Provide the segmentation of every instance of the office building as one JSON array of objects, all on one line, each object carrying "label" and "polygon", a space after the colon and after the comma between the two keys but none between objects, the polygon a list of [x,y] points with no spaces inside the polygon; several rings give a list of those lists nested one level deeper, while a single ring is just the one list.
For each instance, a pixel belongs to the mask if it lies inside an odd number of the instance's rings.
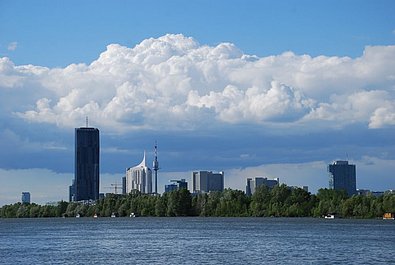
[{"label": "office building", "polygon": [[75,201],[75,179],[72,180],[72,185],[69,186],[69,202]]},{"label": "office building", "polygon": [[165,185],[165,192],[170,192],[175,190],[188,189],[188,184],[185,179],[180,179],[182,180],[171,180],[172,184],[169,184]]},{"label": "office building", "polygon": [[143,193],[147,194],[152,193],[152,170],[147,166],[145,153],[144,151],[144,156],[142,162],[138,165],[134,167],[128,168],[126,171],[126,192],[128,193],[132,191],[137,190]]},{"label": "office building", "polygon": [[224,172],[214,173],[210,171],[194,171],[196,172],[192,172],[192,192],[195,193],[202,193],[214,191],[223,191],[224,189]]},{"label": "office building", "polygon": [[30,192],[22,192],[22,195],[21,202],[24,203],[30,204],[31,203]]},{"label": "office building", "polygon": [[178,186],[174,183],[169,184],[165,185],[165,193],[174,191],[178,190]]},{"label": "office building", "polygon": [[260,186],[264,185],[271,189],[272,188],[275,186],[279,185],[279,178],[276,178],[272,180],[262,177],[257,177],[253,178],[247,178],[246,191],[246,195],[249,196],[250,196],[255,193],[256,188]]},{"label": "office building", "polygon": [[125,194],[123,195],[127,194],[126,189],[126,176],[123,176],[122,179],[122,194]]},{"label": "office building", "polygon": [[69,199],[73,201],[98,200],[99,198],[99,161],[100,151],[99,132],[98,128],[83,127],[75,129],[75,178],[70,188],[70,192]]},{"label": "office building", "polygon": [[329,188],[337,190],[344,190],[350,196],[356,194],[356,166],[348,163],[348,161],[336,161],[332,164],[328,165],[329,179]]}]

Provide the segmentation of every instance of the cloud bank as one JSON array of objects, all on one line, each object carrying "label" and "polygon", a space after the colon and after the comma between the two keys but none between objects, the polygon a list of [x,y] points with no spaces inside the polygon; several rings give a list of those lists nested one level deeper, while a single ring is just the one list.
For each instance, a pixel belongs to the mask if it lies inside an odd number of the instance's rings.
[{"label": "cloud bank", "polygon": [[[245,54],[232,43],[221,43],[214,47],[200,44],[191,37],[170,34],[157,38],[149,38],[132,48],[114,44],[108,45],[106,50],[91,64],[72,64],[64,68],[49,68],[30,65],[15,66],[9,58],[0,58],[0,89],[2,94],[23,93],[24,97],[16,99],[18,106],[13,113],[30,122],[55,124],[61,127],[73,128],[84,124],[85,116],[89,116],[94,126],[117,133],[141,129],[179,130],[205,128],[222,124],[250,124],[254,126],[289,129],[306,127],[325,128],[334,128],[356,123],[371,128],[381,128],[395,125],[395,46],[367,46],[359,58],[298,55],[291,52],[265,57]],[[6,107],[9,102],[2,102]]]}]

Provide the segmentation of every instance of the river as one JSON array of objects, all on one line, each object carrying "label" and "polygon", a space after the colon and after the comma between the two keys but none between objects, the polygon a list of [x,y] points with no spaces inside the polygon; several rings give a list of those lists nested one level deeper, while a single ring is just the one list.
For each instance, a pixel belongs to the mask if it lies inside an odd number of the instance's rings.
[{"label": "river", "polygon": [[144,218],[64,218],[20,219],[0,219],[0,264],[391,264],[395,264],[395,222],[391,220],[368,220],[292,218]]}]

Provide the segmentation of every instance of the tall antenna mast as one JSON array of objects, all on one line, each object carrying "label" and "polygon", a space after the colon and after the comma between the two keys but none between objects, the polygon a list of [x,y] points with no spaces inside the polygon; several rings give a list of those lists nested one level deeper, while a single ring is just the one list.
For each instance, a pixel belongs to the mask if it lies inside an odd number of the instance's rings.
[{"label": "tall antenna mast", "polygon": [[159,164],[157,158],[157,142],[155,141],[154,151],[154,155],[153,168],[155,176],[155,194],[157,194],[157,175],[159,168]]},{"label": "tall antenna mast", "polygon": [[86,116],[86,126],[88,129],[88,116]]}]

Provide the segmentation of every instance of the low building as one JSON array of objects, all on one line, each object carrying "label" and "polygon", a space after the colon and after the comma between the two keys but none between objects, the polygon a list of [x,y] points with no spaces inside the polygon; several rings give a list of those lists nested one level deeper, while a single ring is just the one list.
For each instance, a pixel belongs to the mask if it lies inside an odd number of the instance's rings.
[{"label": "low building", "polygon": [[185,179],[180,179],[182,180],[171,180],[172,184],[169,184],[165,185],[165,192],[170,192],[175,190],[188,189],[188,184]]},{"label": "low building", "polygon": [[22,197],[21,199],[22,203],[26,203],[29,204],[31,203],[31,199],[30,192],[22,192]]},{"label": "low building", "polygon": [[174,191],[178,190],[178,186],[176,184],[172,183],[170,184],[165,185],[165,193]]},{"label": "low building", "polygon": [[256,177],[254,178],[247,178],[246,193],[247,196],[250,196],[255,193],[256,188],[262,185],[264,185],[271,189],[272,188],[279,185],[279,178],[276,178],[272,180],[269,179],[264,177]]}]

